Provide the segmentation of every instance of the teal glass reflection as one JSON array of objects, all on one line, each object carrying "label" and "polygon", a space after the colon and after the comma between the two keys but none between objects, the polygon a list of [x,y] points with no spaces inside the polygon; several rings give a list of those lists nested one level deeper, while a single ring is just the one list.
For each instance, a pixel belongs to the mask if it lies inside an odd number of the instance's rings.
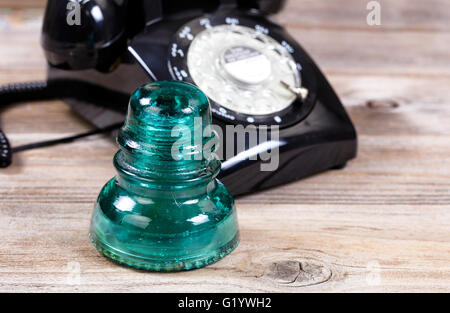
[{"label": "teal glass reflection", "polygon": [[109,181],[102,189],[95,205],[90,228],[90,237],[97,249],[110,258],[120,263],[137,268],[155,271],[176,271],[193,269],[207,265],[220,259],[229,253],[238,245],[239,239],[238,223],[233,199],[226,187],[215,178],[220,170],[220,162],[215,155],[210,153],[214,146],[214,132],[209,136],[203,136],[211,123],[211,114],[207,97],[196,87],[187,83],[163,81],[150,83],[138,89],[131,97],[126,121],[117,138],[120,149],[114,157],[114,165],[117,170],[117,176]]}]

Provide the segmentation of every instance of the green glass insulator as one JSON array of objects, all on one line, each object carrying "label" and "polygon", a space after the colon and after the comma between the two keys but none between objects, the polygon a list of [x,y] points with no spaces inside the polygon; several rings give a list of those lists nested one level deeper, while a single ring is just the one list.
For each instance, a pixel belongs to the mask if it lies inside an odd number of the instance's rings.
[{"label": "green glass insulator", "polygon": [[139,88],[131,97],[125,124],[119,132],[117,140],[120,148],[113,160],[118,175],[109,181],[100,192],[93,213],[90,230],[90,237],[96,248],[108,257],[120,263],[137,268],[155,271],[176,271],[193,269],[205,266],[220,259],[232,251],[239,244],[239,232],[234,200],[226,188],[216,177],[220,169],[220,162],[212,151],[216,139],[213,132],[207,131],[211,124],[211,114],[208,99],[197,87],[181,82],[164,81],[150,83]]}]

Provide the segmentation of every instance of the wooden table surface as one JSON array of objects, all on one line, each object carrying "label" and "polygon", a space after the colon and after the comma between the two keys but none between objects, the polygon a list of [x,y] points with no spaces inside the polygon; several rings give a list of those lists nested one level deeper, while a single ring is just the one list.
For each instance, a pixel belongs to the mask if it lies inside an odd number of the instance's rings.
[{"label": "wooden table surface", "polygon": [[[117,146],[107,136],[97,136],[71,144],[20,153],[15,156],[14,165],[0,173],[0,291],[83,291],[247,292],[414,291],[450,291],[450,13],[448,0],[381,0],[381,26],[368,26],[366,22],[366,1],[291,0],[285,10],[276,17],[317,61],[340,96],[356,126],[359,136],[359,155],[342,170],[332,171],[257,194],[236,199],[241,231],[241,244],[231,255],[215,264],[199,270],[169,274],[148,273],[119,266],[109,261],[94,248],[87,236],[93,204],[102,185],[115,174],[111,160]],[[39,38],[43,3],[39,0],[19,1],[0,0],[0,84],[45,79],[45,60],[39,45]],[[77,133],[91,128],[60,101],[16,105],[2,111],[1,124],[14,146],[39,140]]]}]

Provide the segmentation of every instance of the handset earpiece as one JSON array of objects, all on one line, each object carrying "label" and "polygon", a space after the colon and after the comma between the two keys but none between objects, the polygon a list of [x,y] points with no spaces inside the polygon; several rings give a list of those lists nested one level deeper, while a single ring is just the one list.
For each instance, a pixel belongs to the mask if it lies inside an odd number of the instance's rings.
[{"label": "handset earpiece", "polygon": [[127,39],[126,28],[127,0],[48,0],[43,23],[41,42],[47,59],[51,66],[69,70],[96,69],[103,72],[110,71],[119,58],[126,49]]}]

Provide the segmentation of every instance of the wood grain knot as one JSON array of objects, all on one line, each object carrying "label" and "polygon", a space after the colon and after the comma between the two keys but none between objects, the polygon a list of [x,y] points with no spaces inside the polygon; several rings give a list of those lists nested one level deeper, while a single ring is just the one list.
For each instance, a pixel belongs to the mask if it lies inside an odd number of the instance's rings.
[{"label": "wood grain knot", "polygon": [[327,282],[332,277],[332,271],[322,264],[314,263],[307,261],[281,261],[279,262],[272,263],[265,275],[266,277],[271,279],[278,283],[295,287],[301,287],[315,285]]},{"label": "wood grain knot", "polygon": [[366,102],[366,106],[371,109],[394,108],[398,108],[400,105],[397,101],[393,100],[383,99],[385,100],[382,99],[378,100],[369,100]]}]

